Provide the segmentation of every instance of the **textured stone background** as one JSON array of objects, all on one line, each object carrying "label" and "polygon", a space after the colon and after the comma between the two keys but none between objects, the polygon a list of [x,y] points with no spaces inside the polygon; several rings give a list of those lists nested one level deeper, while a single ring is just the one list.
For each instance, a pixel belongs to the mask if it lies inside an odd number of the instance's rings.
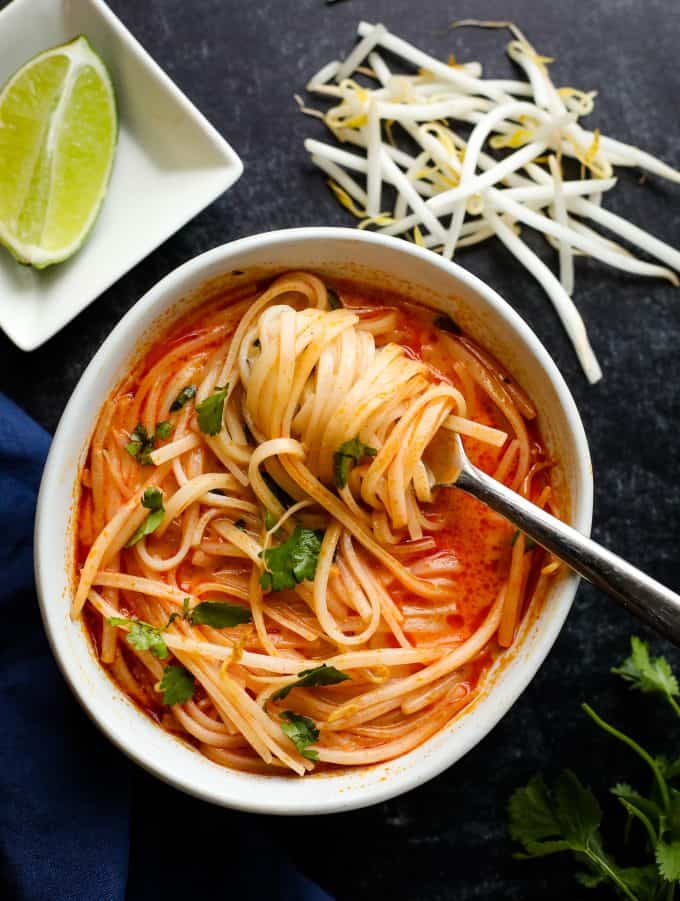
[{"label": "textured stone background", "polygon": [[[111,7],[242,156],[246,173],[235,187],[127,275],[42,349],[25,355],[0,335],[0,387],[52,431],[72,390],[95,350],[125,311],[162,276],[195,254],[232,239],[270,229],[311,224],[351,224],[306,161],[301,142],[308,133],[322,133],[321,125],[297,114],[292,95],[321,64],[351,48],[358,19],[379,20],[433,53],[483,61],[487,73],[510,74],[500,33],[465,30],[446,35],[445,26],[452,17],[512,18],[543,53],[557,57],[552,69],[557,82],[600,91],[593,121],[607,134],[641,145],[680,167],[680,76],[677,64],[680,6],[673,0],[573,0],[567,3],[420,0],[347,0],[328,7],[322,0],[111,0]],[[625,652],[629,634],[638,628],[594,589],[584,586],[554,651],[513,711],[467,758],[429,784],[401,798],[369,810],[315,820],[273,821],[265,824],[307,871],[341,899],[530,899],[591,897],[570,879],[567,865],[555,857],[543,862],[514,862],[505,829],[504,805],[513,788],[540,767],[550,775],[569,764],[603,794],[618,777],[643,778],[625,752],[594,731],[578,709],[583,698],[638,735],[652,734],[652,747],[668,740],[670,721],[665,711],[645,698],[629,696],[607,671]],[[486,245],[461,255],[460,261],[495,287],[527,319],[557,361],[575,395],[591,442],[596,480],[595,536],[676,589],[680,589],[680,458],[678,454],[680,293],[667,284],[623,276],[586,260],[577,260],[577,299],[606,375],[600,386],[588,388],[562,330],[544,295],[499,245]],[[680,246],[680,187],[651,178],[642,186],[637,172],[621,172],[620,185],[606,204],[670,242]],[[202,814],[220,830],[230,815],[199,804]],[[218,862],[212,895],[220,884],[228,891],[228,869]],[[141,772],[136,778],[151,799],[157,788]],[[178,798],[178,811],[196,814],[196,802]],[[136,204],[152,198],[130,198],[130,215]]]}]

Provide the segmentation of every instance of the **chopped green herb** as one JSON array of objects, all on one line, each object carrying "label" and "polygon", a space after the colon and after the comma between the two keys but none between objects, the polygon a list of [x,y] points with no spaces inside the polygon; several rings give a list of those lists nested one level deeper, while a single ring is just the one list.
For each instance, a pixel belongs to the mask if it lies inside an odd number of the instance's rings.
[{"label": "chopped green herb", "polygon": [[442,315],[435,318],[433,323],[436,328],[443,330],[456,335],[461,335],[462,331],[455,321],[449,315]]},{"label": "chopped green herb", "polygon": [[308,747],[317,741],[319,737],[319,731],[312,719],[295,713],[291,711],[286,711],[280,714],[281,727],[283,732],[294,744],[299,753],[304,757],[310,760],[318,760],[318,752]]},{"label": "chopped green herb", "polygon": [[363,443],[358,437],[347,441],[340,445],[334,456],[334,476],[336,487],[343,488],[346,486],[351,468],[365,457],[374,457],[377,453],[376,449]]},{"label": "chopped green herb", "polygon": [[189,609],[191,600],[188,596],[183,599],[183,609],[182,616],[184,619],[188,619],[189,613]]},{"label": "chopped green herb", "polygon": [[163,440],[167,439],[170,435],[173,429],[172,424],[168,421],[164,421],[157,424],[153,435],[149,435],[146,429],[141,423],[136,426],[134,430],[130,435],[130,440],[125,447],[126,451],[142,465],[152,465],[151,453],[156,448],[156,439]]},{"label": "chopped green herb", "polygon": [[263,588],[275,591],[294,588],[300,582],[314,579],[322,538],[321,533],[297,525],[288,539],[277,546],[268,549],[262,552],[266,569],[261,575],[260,582]]},{"label": "chopped green herb", "polygon": [[181,618],[181,613],[176,612],[171,613],[165,626],[163,631],[167,630],[176,620]]},{"label": "chopped green herb", "polygon": [[201,431],[212,436],[218,434],[222,426],[223,413],[225,401],[229,385],[223,387],[215,386],[215,392],[200,403],[196,408],[198,416],[198,421]]},{"label": "chopped green herb", "polygon": [[332,666],[329,666],[324,663],[317,667],[299,672],[297,680],[283,687],[271,695],[271,700],[281,700],[285,699],[293,688],[298,687],[313,687],[337,684],[350,679],[350,676]]},{"label": "chopped green herb", "polygon": [[179,393],[173,402],[170,407],[170,412],[175,412],[181,409],[186,403],[194,398],[196,394],[196,386],[190,385],[183,388]]},{"label": "chopped green herb", "polygon": [[327,295],[328,305],[330,310],[334,310],[342,308],[344,306],[340,297],[334,289],[327,287]]},{"label": "chopped green herb", "polygon": [[163,704],[170,706],[177,704],[184,704],[193,697],[195,688],[194,677],[184,666],[171,664],[167,666],[165,669],[159,686],[163,694]]},{"label": "chopped green herb", "polygon": [[144,621],[135,619],[118,617],[108,617],[108,625],[117,626],[127,625],[130,627],[125,640],[134,648],[141,651],[149,650],[151,654],[159,659],[165,659],[168,655],[168,650],[162,635],[161,630]]},{"label": "chopped green herb", "polygon": [[141,499],[141,505],[151,511],[129,540],[125,546],[127,548],[132,547],[145,536],[152,533],[160,524],[164,518],[165,512],[162,493],[158,488],[151,487],[146,489]]},{"label": "chopped green herb", "polygon": [[214,601],[206,601],[200,603],[187,613],[186,617],[193,625],[207,625],[217,629],[229,628],[252,621],[252,614],[249,608],[240,605]]},{"label": "chopped green herb", "polygon": [[246,523],[245,519],[241,518],[240,518],[234,522],[234,526],[238,529],[242,531],[246,531]]},{"label": "chopped green herb", "polygon": [[160,440],[165,440],[170,437],[174,427],[168,420],[157,423],[155,433],[155,437]]},{"label": "chopped green herb", "polygon": [[[635,862],[636,866],[620,866],[604,848],[601,830],[602,809],[592,792],[570,771],[565,771],[558,779],[551,793],[540,775],[534,776],[526,786],[517,790],[510,800],[508,809],[511,836],[525,848],[517,857],[538,857],[560,852],[571,852],[582,869],[575,874],[578,881],[587,888],[607,884],[630,901],[659,901],[673,898],[680,879],[680,790],[677,785],[680,775],[680,758],[671,762],[665,757],[655,757],[635,740],[604,720],[588,704],[582,704],[583,709],[597,726],[632,750],[648,767],[653,782],[647,795],[624,783],[617,783],[610,791],[627,813],[623,846]],[[648,646],[641,639],[631,638],[631,656],[611,671],[630,683],[631,687],[645,693],[655,693],[667,699],[676,714],[680,717],[680,708],[675,699],[679,692],[677,680],[665,658],[650,656]],[[637,852],[629,846],[636,828],[644,841]],[[646,861],[639,865],[638,861],[646,853]]]},{"label": "chopped green herb", "polygon": [[153,486],[146,489],[141,499],[142,506],[152,511],[155,511],[163,508],[162,500],[163,496],[161,490]]},{"label": "chopped green herb", "polygon": [[135,459],[143,465],[151,465],[150,453],[154,450],[155,444],[154,436],[150,436],[144,426],[140,422],[130,435],[130,440],[125,447],[126,451]]}]

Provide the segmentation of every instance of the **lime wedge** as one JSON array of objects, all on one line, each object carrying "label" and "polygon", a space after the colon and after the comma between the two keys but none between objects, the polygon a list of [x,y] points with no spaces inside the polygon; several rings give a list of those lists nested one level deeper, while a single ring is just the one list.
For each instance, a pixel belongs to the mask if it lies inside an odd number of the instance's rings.
[{"label": "lime wedge", "polygon": [[0,242],[6,246],[18,261],[40,268],[68,259],[83,244],[96,218],[104,198],[113,162],[117,133],[117,119],[113,88],[105,66],[84,37],[80,36],[71,42],[48,50],[33,58],[13,75],[0,94]]}]

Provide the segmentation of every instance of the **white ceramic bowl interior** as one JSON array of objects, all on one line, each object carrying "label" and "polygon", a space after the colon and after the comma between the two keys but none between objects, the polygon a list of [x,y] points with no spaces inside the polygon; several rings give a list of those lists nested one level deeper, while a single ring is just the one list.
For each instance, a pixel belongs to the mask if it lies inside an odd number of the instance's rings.
[{"label": "white ceramic bowl interior", "polygon": [[273,814],[314,814],[344,811],[380,802],[416,787],[447,768],[473,747],[500,720],[531,680],[554,642],[570,608],[578,579],[567,571],[558,576],[539,614],[525,626],[517,649],[507,656],[474,706],[417,749],[395,761],[332,775],[312,775],[304,778],[250,775],[224,769],[157,727],[129,701],[105,673],[94,656],[81,624],[72,622],[68,613],[72,590],[72,517],[77,476],[101,405],[145,343],[206,293],[206,284],[232,286],[254,277],[297,268],[310,269],[320,274],[350,277],[392,289],[452,315],[470,335],[501,360],[538,405],[542,435],[559,463],[572,526],[589,533],[592,508],[592,475],[586,438],[573,399],[549,355],[526,324],[495,292],[462,268],[405,241],[347,229],[313,228],[275,232],[239,240],[199,256],[168,275],[141,299],[111,333],[85,371],[64,412],[51,449],[41,485],[36,523],[36,578],[44,622],[56,659],[80,703],[111,740],[142,766],[174,786],[208,801],[234,808]]}]

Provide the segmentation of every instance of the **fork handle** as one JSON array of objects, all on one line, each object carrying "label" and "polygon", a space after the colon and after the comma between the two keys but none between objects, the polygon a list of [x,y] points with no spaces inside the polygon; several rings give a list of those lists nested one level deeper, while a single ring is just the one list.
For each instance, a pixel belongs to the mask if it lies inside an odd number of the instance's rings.
[{"label": "fork handle", "polygon": [[680,646],[680,596],[607,549],[551,515],[465,461],[455,485],[475,497],[506,518],[537,543],[551,552],[576,572],[611,596],[629,612],[651,627],[660,635]]}]

